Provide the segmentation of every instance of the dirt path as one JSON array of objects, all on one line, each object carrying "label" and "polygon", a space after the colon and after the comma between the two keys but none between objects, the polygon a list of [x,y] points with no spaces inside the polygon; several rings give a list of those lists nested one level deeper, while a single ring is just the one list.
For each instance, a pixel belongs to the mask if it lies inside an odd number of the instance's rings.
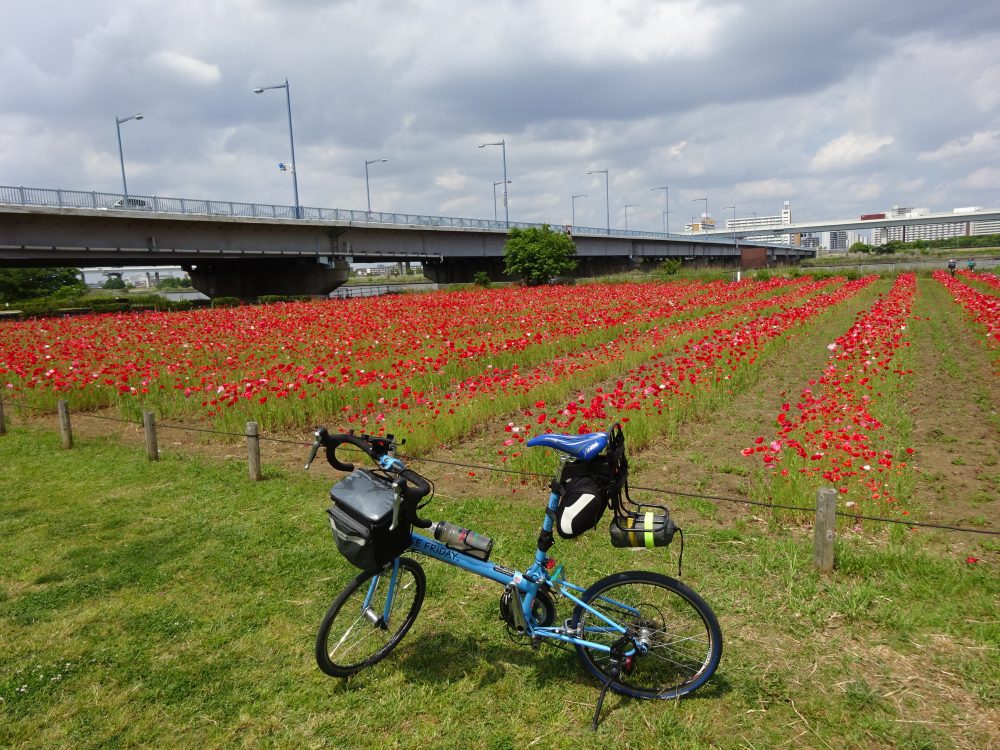
[{"label": "dirt path", "polygon": [[[782,402],[787,401],[789,394],[797,394],[809,379],[819,374],[829,355],[826,345],[850,326],[856,314],[868,308],[872,303],[878,290],[873,288],[847,301],[805,329],[792,329],[785,338],[782,348],[761,365],[757,382],[714,413],[682,425],[675,439],[668,444],[660,443],[645,451],[635,463],[635,484],[670,488],[693,493],[726,497],[749,497],[752,483],[760,480],[755,471],[759,463],[741,456],[741,450],[751,445],[755,435],[766,435],[775,430],[775,417]],[[677,508],[690,508],[704,518],[728,519],[758,517],[763,511],[736,504],[703,502],[679,499],[673,502]],[[814,500],[806,497],[802,505],[812,505]]]},{"label": "dirt path", "polygon": [[[927,317],[916,328],[914,371],[918,374],[910,395],[908,410],[913,422],[913,442],[919,449],[914,465],[918,475],[913,497],[915,505],[928,520],[967,526],[1000,527],[1000,379],[996,375],[995,350],[991,353],[985,346],[985,333],[969,324],[959,305],[955,303],[942,285],[930,279],[921,279],[920,294],[914,312]],[[940,535],[940,540],[959,549],[979,550],[983,554],[1000,552],[1000,544],[990,545],[988,538],[971,539],[966,535]]]}]

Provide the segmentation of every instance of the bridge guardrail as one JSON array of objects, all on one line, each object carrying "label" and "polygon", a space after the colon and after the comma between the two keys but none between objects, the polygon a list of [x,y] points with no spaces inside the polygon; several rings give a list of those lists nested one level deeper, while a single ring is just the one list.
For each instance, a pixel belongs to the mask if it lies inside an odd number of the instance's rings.
[{"label": "bridge guardrail", "polygon": [[[0,204],[44,207],[177,214],[296,220],[294,206],[168,197],[114,193],[14,186],[0,186]],[[424,215],[396,212],[370,212],[361,210],[309,207],[302,206],[302,220],[314,220],[353,223],[481,229],[505,231],[509,228],[541,228],[543,223],[513,222],[508,223],[494,220]],[[730,238],[630,230],[625,230],[549,224],[553,231],[591,236],[629,237],[639,239],[697,240],[701,242],[729,244]],[[131,207],[125,207],[126,198]]]}]

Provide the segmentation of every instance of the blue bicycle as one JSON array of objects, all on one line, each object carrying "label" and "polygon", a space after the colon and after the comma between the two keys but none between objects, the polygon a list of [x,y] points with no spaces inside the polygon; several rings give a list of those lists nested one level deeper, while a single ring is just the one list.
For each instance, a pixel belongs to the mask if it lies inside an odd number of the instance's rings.
[{"label": "blue bicycle", "polygon": [[[544,434],[528,440],[527,446],[548,446],[561,452],[562,466],[553,481],[533,563],[524,572],[489,561],[492,540],[449,523],[428,521],[418,514],[432,496],[432,484],[394,456],[394,437],[317,432],[307,469],[322,446],[332,467],[350,474],[331,489],[330,525],[341,554],[362,570],[335,599],[319,627],[315,653],[320,670],[331,676],[347,677],[387,657],[413,625],[425,597],[426,574],[416,561],[400,554],[410,551],[457,567],[501,584],[500,615],[513,635],[536,648],[544,642],[571,644],[585,667],[602,683],[592,725],[595,729],[607,690],[642,699],[673,699],[698,689],[715,673],[721,659],[722,635],[716,616],[700,596],[676,579],[646,570],[612,574],[585,588],[570,582],[548,553],[555,541],[553,531],[568,538],[594,527],[607,506],[615,510],[610,533],[615,546],[663,546],[678,530],[664,507],[629,504],[624,439],[619,425],[606,432],[577,435]],[[370,456],[379,469],[369,471],[340,460],[335,451],[347,443]],[[555,601],[564,598],[574,606],[571,618],[557,623]],[[413,532],[413,527],[430,530],[433,537]]]}]

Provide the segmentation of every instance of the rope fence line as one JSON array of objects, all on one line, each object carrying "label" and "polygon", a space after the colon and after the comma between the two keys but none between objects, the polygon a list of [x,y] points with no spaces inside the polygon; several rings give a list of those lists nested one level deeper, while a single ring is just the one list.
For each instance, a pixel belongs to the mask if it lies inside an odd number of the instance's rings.
[{"label": "rope fence line", "polygon": [[[819,517],[826,514],[830,521],[837,517],[859,521],[868,521],[906,526],[993,536],[1000,536],[1000,530],[975,528],[850,513],[836,510],[836,492],[830,487],[820,491],[821,497],[825,490],[831,494],[822,501],[829,506],[825,514],[821,514],[818,508],[772,503],[741,498],[693,493],[665,488],[630,485],[630,489],[650,492],[656,494],[730,503],[771,509],[813,514],[817,516],[817,538],[819,534]],[[248,439],[250,475],[255,481],[261,479],[259,448],[260,441],[307,447],[311,446],[312,442],[259,435],[257,422],[248,422],[246,431],[242,433],[172,424],[156,424],[152,412],[145,412],[143,421],[139,422],[78,411],[77,416],[145,427],[146,441],[150,460],[159,460],[155,431],[156,427]],[[406,460],[536,478],[550,479],[550,474],[401,454],[400,457]],[[61,399],[57,405],[64,448],[72,447],[68,405]],[[5,432],[3,405],[5,401],[18,408],[50,413],[51,409],[32,406],[16,400],[0,399],[0,436]],[[832,540],[832,529],[825,534]],[[347,451],[360,452],[359,450],[347,447]]]},{"label": "rope fence line", "polygon": [[[665,488],[641,486],[629,484],[630,489],[650,492],[658,494],[725,502],[774,509],[779,509],[814,514],[815,508],[764,502],[740,498],[699,494]],[[868,520],[912,527],[916,526],[930,528],[1000,536],[1000,530],[982,529],[973,528],[864,515],[837,511],[836,516],[858,520]],[[550,478],[552,474],[546,474],[450,461],[424,458],[415,456],[400,456],[405,459],[468,468],[534,477]]]},{"label": "rope fence line", "polygon": [[166,429],[171,429],[181,431],[187,431],[235,437],[240,437],[244,438],[249,436],[247,432],[240,433],[193,427],[182,425],[160,424],[157,426]]}]

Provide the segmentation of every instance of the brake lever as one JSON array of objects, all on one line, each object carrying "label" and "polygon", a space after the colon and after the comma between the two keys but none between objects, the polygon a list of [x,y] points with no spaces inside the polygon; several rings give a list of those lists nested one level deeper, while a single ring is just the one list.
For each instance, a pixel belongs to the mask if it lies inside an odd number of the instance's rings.
[{"label": "brake lever", "polygon": [[322,438],[321,434],[318,430],[315,434],[315,440],[313,444],[307,461],[304,468],[308,470],[315,459],[322,444]]},{"label": "brake lever", "polygon": [[399,515],[402,499],[402,479],[397,479],[392,485],[394,493],[392,516],[392,521],[388,531],[393,531],[398,527]]}]

